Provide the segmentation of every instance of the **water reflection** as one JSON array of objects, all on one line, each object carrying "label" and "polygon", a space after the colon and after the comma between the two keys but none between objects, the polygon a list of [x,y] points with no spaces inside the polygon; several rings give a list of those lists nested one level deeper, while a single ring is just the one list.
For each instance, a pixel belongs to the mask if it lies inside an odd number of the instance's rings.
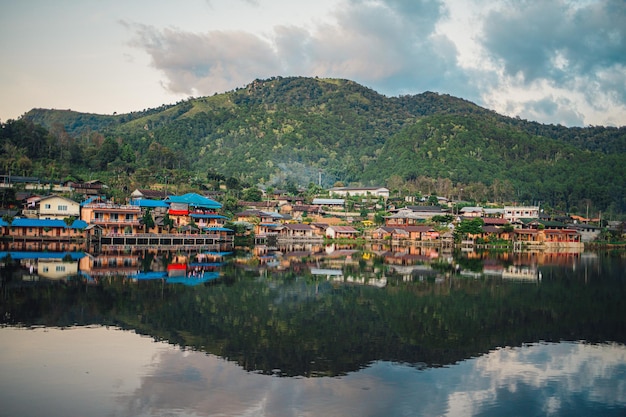
[{"label": "water reflection", "polygon": [[620,415],[626,408],[626,350],[623,345],[605,344],[594,345],[576,342],[530,344],[512,348],[499,348],[479,357],[446,367],[421,369],[393,362],[377,361],[365,368],[338,378],[282,378],[247,372],[235,364],[215,356],[181,349],[118,329],[96,328],[34,329],[0,328],[0,400],[3,415],[39,415],[56,416],[79,415],[102,416],[196,415],[217,416],[381,416],[404,416],[445,415],[449,416],[554,415],[582,416],[595,415]]},{"label": "water reflection", "polygon": [[271,273],[302,274],[315,276],[333,281],[384,287],[388,284],[390,275],[405,282],[431,280],[442,282],[454,276],[473,278],[494,278],[524,282],[541,282],[541,267],[575,267],[595,261],[596,254],[580,252],[524,252],[518,253],[460,252],[452,253],[446,248],[427,246],[368,245],[359,247],[352,245],[293,244],[279,247],[259,245],[252,248],[234,251],[232,246],[217,245],[207,251],[163,250],[156,248],[150,250],[111,246],[96,253],[85,251],[20,251],[9,242],[3,242],[6,251],[0,253],[0,262],[5,265],[18,263],[23,281],[42,279],[59,280],[78,277],[91,282],[97,282],[104,277],[125,277],[138,279],[166,279],[173,283],[188,283],[180,277],[202,277],[203,273],[211,272],[210,279],[196,279],[199,284],[219,277],[219,269],[228,262],[260,275]]}]

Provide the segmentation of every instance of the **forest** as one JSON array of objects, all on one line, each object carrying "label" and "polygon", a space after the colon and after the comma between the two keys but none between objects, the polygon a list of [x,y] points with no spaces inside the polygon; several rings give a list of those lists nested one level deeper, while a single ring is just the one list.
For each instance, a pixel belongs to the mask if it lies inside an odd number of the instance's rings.
[{"label": "forest", "polygon": [[252,187],[294,189],[305,188],[322,180],[321,186],[387,186],[395,196],[432,194],[480,204],[488,202],[534,204],[560,212],[619,217],[626,211],[626,127],[591,126],[576,128],[544,124],[503,116],[457,97],[431,92],[390,98],[349,80],[296,77],[276,77],[254,81],[245,87],[209,97],[190,98],[177,103],[127,114],[97,115],[65,110],[33,109],[18,119],[0,123],[0,157],[2,173],[56,180],[102,180],[121,196],[129,189],[168,185],[181,190],[213,189],[226,182],[232,190]]}]

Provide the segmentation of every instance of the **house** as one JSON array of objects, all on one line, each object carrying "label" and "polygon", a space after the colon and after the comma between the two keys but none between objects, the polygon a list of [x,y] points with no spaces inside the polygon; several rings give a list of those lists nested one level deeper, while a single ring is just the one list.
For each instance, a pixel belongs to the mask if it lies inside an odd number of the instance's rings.
[{"label": "house", "polygon": [[140,232],[142,227],[140,220],[142,216],[142,212],[140,206],[136,205],[122,205],[104,202],[92,199],[88,199],[81,207],[80,218],[90,225],[99,226],[103,235],[126,234],[135,234]]},{"label": "house", "polygon": [[576,230],[568,229],[547,229],[543,230],[537,229],[516,229],[513,234],[513,241],[530,245],[546,246],[569,247],[582,247],[581,235]]},{"label": "house", "polygon": [[142,189],[135,189],[130,196],[131,200],[145,199],[158,200],[163,200],[168,197],[168,193],[164,191],[160,190]]},{"label": "house", "polygon": [[439,238],[439,233],[430,226],[422,225],[420,226],[399,226],[395,227],[391,226],[386,226],[380,227],[372,231],[372,238],[377,240],[384,239],[416,241],[428,242],[438,240]]},{"label": "house", "polygon": [[303,217],[309,217],[315,215],[319,215],[321,212],[321,206],[317,205],[306,205],[303,204],[299,205],[292,205],[290,214],[293,218],[301,221]]},{"label": "house", "polygon": [[460,215],[466,218],[483,217],[484,213],[483,208],[481,207],[473,207],[467,206],[460,209],[459,212]]},{"label": "house", "polygon": [[504,206],[504,218],[510,222],[513,222],[523,218],[526,219],[539,219],[539,206]]},{"label": "house", "polygon": [[312,202],[313,206],[314,205],[331,208],[335,209],[339,208],[340,209],[344,207],[345,201],[344,199],[321,198],[314,198]]},{"label": "house", "polygon": [[504,231],[499,227],[491,225],[482,225],[482,233],[475,235],[469,235],[468,239],[474,240],[475,239],[480,238],[486,241],[489,241],[495,239],[502,239],[507,240],[510,238],[510,234]]},{"label": "house", "polygon": [[310,225],[306,224],[283,224],[278,230],[279,237],[290,238],[319,238],[314,232],[314,228]]},{"label": "house", "polygon": [[239,201],[237,206],[243,207],[247,209],[272,211],[277,208],[277,203],[274,201],[262,200],[264,201]]},{"label": "house", "polygon": [[401,210],[389,216],[384,216],[385,225],[391,227],[403,226],[414,225],[423,222],[424,219],[414,213],[413,211],[404,209],[406,210]]},{"label": "house", "polygon": [[440,206],[429,206],[411,205],[394,211],[397,213],[404,212],[412,212],[411,216],[416,219],[428,220],[435,216],[440,215],[445,215],[449,213],[449,209],[445,209]]},{"label": "house", "polygon": [[325,233],[326,237],[333,239],[346,238],[353,239],[357,237],[361,233],[354,228],[350,226],[330,226],[326,228]]},{"label": "house", "polygon": [[99,180],[91,180],[86,182],[81,183],[73,182],[68,183],[75,193],[82,194],[87,196],[91,196],[98,195],[102,194],[104,190],[109,187]]},{"label": "house", "polygon": [[42,197],[36,204],[35,209],[37,210],[39,219],[56,219],[61,220],[72,217],[76,218],[80,218],[80,205],[79,203],[67,198],[55,195],[51,195],[46,197]]},{"label": "house", "polygon": [[334,195],[346,197],[353,196],[371,196],[375,198],[381,197],[385,199],[389,198],[389,189],[382,187],[334,187],[329,190],[329,195]]},{"label": "house", "polygon": [[576,231],[580,234],[582,242],[590,242],[596,239],[600,236],[602,229],[601,227],[588,224],[574,224],[567,227],[571,229]]},{"label": "house", "polygon": [[10,224],[0,219],[0,224],[3,236],[10,236],[14,238],[27,239],[43,239],[64,240],[81,239],[85,237],[84,229],[88,226],[86,222],[79,220],[74,220],[70,223],[59,219],[42,219],[14,218]]},{"label": "house", "polygon": [[188,193],[181,196],[168,196],[165,202],[169,205],[168,214],[174,225],[178,227],[187,225],[193,222],[197,219],[203,219],[204,222],[218,226],[223,225],[225,217],[217,216],[217,211],[222,208],[222,204],[208,198],[195,193]]}]

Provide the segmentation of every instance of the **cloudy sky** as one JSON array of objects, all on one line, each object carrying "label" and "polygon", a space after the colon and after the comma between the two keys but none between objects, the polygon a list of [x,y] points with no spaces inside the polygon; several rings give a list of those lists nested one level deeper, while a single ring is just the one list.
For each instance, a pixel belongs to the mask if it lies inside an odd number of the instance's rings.
[{"label": "cloudy sky", "polygon": [[388,96],[434,91],[464,98],[505,115],[569,126],[601,125],[626,126],[626,0],[190,0],[176,1],[144,0],[123,1],[77,0],[0,0],[0,121],[17,118],[32,108],[53,108],[108,114],[143,110],[184,99],[229,91],[255,80],[277,76],[313,76],[351,79]]}]

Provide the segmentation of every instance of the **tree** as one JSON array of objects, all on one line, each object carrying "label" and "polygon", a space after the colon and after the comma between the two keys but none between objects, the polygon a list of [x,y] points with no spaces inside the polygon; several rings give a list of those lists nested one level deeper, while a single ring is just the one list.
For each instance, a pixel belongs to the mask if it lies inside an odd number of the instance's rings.
[{"label": "tree", "polygon": [[468,220],[463,220],[455,227],[454,231],[454,235],[456,242],[461,240],[469,235],[476,235],[482,233],[482,227],[484,223],[483,218],[478,217]]},{"label": "tree", "polygon": [[255,187],[252,187],[247,189],[243,191],[243,200],[248,201],[257,202],[262,201],[263,194],[262,191]]},{"label": "tree", "polygon": [[142,218],[141,221],[144,227],[144,231],[146,231],[154,227],[155,224],[150,207],[144,213]]}]

